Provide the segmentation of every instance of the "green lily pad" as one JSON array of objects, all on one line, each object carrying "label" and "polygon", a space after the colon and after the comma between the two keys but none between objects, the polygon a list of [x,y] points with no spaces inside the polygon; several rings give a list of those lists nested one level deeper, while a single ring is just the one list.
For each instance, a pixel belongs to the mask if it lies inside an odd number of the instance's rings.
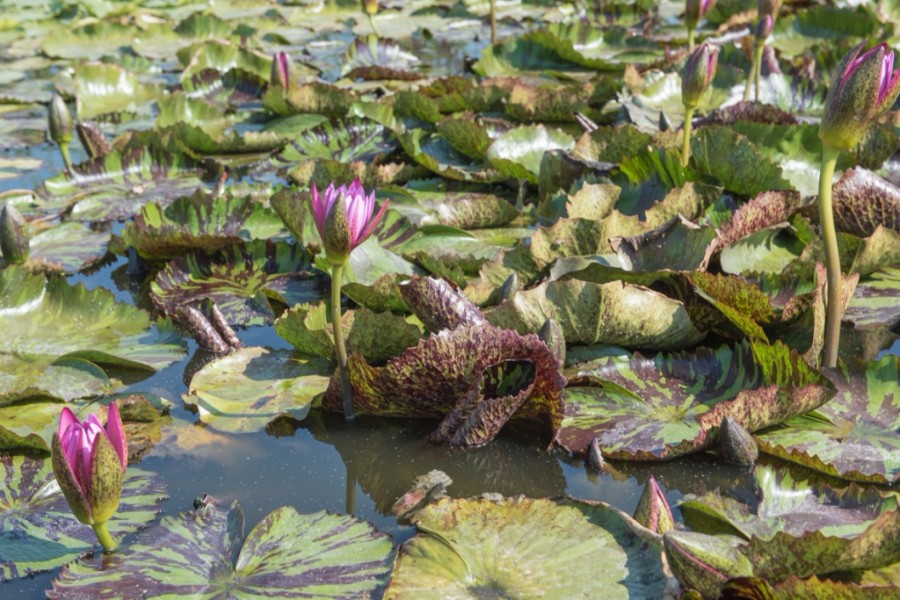
[{"label": "green lily pad", "polygon": [[[53,227],[41,230],[29,239],[30,259],[36,259],[65,273],[72,274],[86,269],[101,260],[106,253],[111,237],[110,231],[98,231],[83,223],[75,222],[65,222]],[[0,257],[0,265],[6,265],[5,261]]]},{"label": "green lily pad", "polygon": [[174,129],[179,140],[192,151],[200,155],[213,156],[222,159],[231,155],[241,155],[248,154],[252,155],[265,154],[279,150],[287,143],[287,138],[279,133],[266,131],[260,132],[249,131],[243,132],[230,131],[220,135],[213,135],[205,129],[195,125],[180,122],[175,124]]},{"label": "green lily pad", "polygon": [[868,362],[865,368],[854,367],[828,372],[839,391],[835,398],[823,406],[818,411],[824,418],[799,417],[788,422],[786,427],[763,433],[757,437],[761,450],[831,475],[852,480],[894,483],[900,479],[900,440],[896,434],[900,423],[900,395],[897,383],[900,379],[900,358],[888,355],[877,361]]},{"label": "green lily pad", "polygon": [[264,80],[268,80],[271,69],[271,57],[246,47],[221,40],[207,40],[179,50],[178,55],[185,65],[181,75],[182,82],[188,81],[196,74],[208,69],[214,69],[223,74],[233,69],[238,68],[256,75]]},{"label": "green lily pad", "polygon": [[861,280],[843,316],[844,320],[850,322],[858,329],[868,329],[882,327],[893,329],[900,323],[900,312],[896,311],[900,297],[900,268],[885,268]]},{"label": "green lily pad", "polygon": [[159,113],[156,123],[158,127],[176,126],[182,124],[199,127],[211,135],[221,136],[223,132],[234,124],[233,116],[227,115],[225,109],[201,97],[195,97],[183,92],[176,92],[165,96],[158,101]]},{"label": "green lily pad", "polygon": [[772,190],[791,190],[792,186],[784,177],[782,168],[765,156],[763,152],[739,133],[727,127],[719,126],[700,128],[691,139],[691,160],[694,167],[699,173],[713,177],[728,191],[749,196]]},{"label": "green lily pad", "polygon": [[[91,528],[78,522],[73,516],[52,471],[50,461],[19,456],[0,456],[0,474],[3,480],[0,486],[0,581],[27,576],[35,572],[48,571],[67,563],[93,549],[97,538]],[[158,516],[156,504],[165,497],[166,487],[161,476],[132,467],[124,473],[121,500],[118,510],[108,522],[110,534],[118,539],[145,527]]]},{"label": "green lily pad", "polygon": [[79,561],[67,566],[53,583],[47,597],[58,600],[76,595],[109,600],[133,595],[134,590],[151,597],[177,596],[263,598],[338,598],[367,596],[383,585],[390,570],[392,547],[390,537],[375,530],[371,525],[347,515],[332,515],[323,511],[302,516],[291,507],[278,508],[267,515],[243,538],[244,516],[236,504],[226,511],[208,504],[196,510],[163,518],[159,525],[144,534],[137,543],[120,549],[105,560],[101,569],[87,561]]},{"label": "green lily pad", "polygon": [[315,159],[330,159],[346,163],[359,160],[368,162],[380,155],[389,155],[398,145],[392,133],[376,122],[365,119],[348,119],[346,120],[332,120],[297,134],[278,155],[272,159],[274,165],[281,167],[291,165],[300,161]]},{"label": "green lily pad", "polygon": [[728,415],[752,432],[821,406],[834,394],[829,381],[806,365],[798,354],[779,343],[773,346],[743,343],[734,348],[724,347],[715,350],[702,348],[690,353],[660,354],[650,360],[638,354],[629,357],[608,357],[592,361],[577,369],[574,381],[580,384],[592,384],[597,387],[569,387],[566,391],[566,416],[557,438],[558,443],[571,452],[583,452],[595,436],[605,457],[635,460],[665,460],[710,446],[717,440],[719,424]]},{"label": "green lily pad", "polygon": [[488,183],[503,180],[506,176],[496,170],[475,162],[468,157],[455,150],[441,134],[429,133],[422,129],[415,129],[409,132],[399,135],[399,140],[405,151],[413,160],[437,174],[453,180],[480,182]]},{"label": "green lily pad", "polygon": [[[493,597],[541,597],[570,598],[595,595],[601,589],[604,598],[660,598],[666,585],[657,544],[652,535],[629,517],[606,505],[569,500],[518,498],[498,499],[440,499],[416,513],[416,523],[419,533],[401,547],[390,585],[385,594],[386,599],[439,597],[466,599]],[[598,562],[603,564],[603,569],[585,569],[584,564]]]},{"label": "green lily pad", "polygon": [[183,89],[194,97],[200,97],[211,103],[224,107],[231,108],[258,100],[262,97],[267,85],[266,79],[257,74],[238,68],[230,69],[224,73],[212,68],[205,68],[194,74],[190,78],[182,82]]},{"label": "green lily pad", "polygon": [[373,35],[358,37],[348,46],[341,69],[341,75],[349,79],[361,78],[367,80],[406,80],[417,79],[422,77],[410,71],[420,62],[417,56],[406,51],[394,40]]},{"label": "green lily pad", "polygon": [[111,382],[97,364],[148,371],[164,367],[178,359],[184,351],[169,323],[161,322],[153,329],[148,314],[130,305],[116,303],[113,294],[104,289],[88,290],[81,284],[70,286],[65,280],[56,278],[46,281],[42,276],[30,275],[16,267],[8,267],[0,273],[0,329],[6,333],[0,340],[0,360],[5,366],[0,375],[0,405],[35,396],[46,396],[68,400],[102,391]]},{"label": "green lily pad", "polygon": [[524,126],[511,130],[495,140],[487,150],[486,155],[487,161],[495,168],[506,176],[534,183],[538,182],[541,161],[545,152],[559,149],[568,151],[574,147],[574,140],[567,134],[557,129],[551,130],[542,125]]},{"label": "green lily pad", "polygon": [[316,300],[323,295],[321,280],[311,272],[310,257],[304,249],[281,242],[256,240],[245,244],[239,244],[224,248],[212,254],[194,253],[174,259],[156,276],[151,284],[150,296],[155,305],[170,315],[177,315],[180,307],[209,299],[215,302],[230,324],[245,326],[273,323],[275,316],[272,301],[288,306],[298,303]]},{"label": "green lily pad", "polygon": [[602,284],[573,280],[544,283],[527,291],[521,291],[486,313],[488,320],[497,326],[514,329],[522,333],[537,332],[548,318],[552,318],[561,326],[567,342],[589,344],[600,342],[630,347],[655,348],[681,348],[693,345],[703,339],[704,334],[695,327],[682,303],[650,289],[618,281]]},{"label": "green lily pad", "polygon": [[334,368],[330,362],[319,359],[308,360],[294,357],[288,351],[272,351],[259,347],[247,347],[216,359],[207,364],[192,377],[188,393],[182,396],[186,404],[197,407],[200,420],[214,429],[230,433],[250,433],[264,430],[267,424],[277,418],[287,416],[300,422],[306,416],[315,397],[325,391]]},{"label": "green lily pad", "polygon": [[162,88],[159,84],[142,83],[137,75],[116,65],[100,63],[90,63],[77,66],[74,79],[78,119],[85,120],[126,112],[130,113],[141,112],[149,114],[149,104],[158,99],[162,94]]}]

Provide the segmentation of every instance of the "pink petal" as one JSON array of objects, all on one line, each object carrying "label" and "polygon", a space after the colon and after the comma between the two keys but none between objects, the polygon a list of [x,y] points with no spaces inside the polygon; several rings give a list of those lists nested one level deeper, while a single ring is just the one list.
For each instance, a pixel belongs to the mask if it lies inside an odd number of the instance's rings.
[{"label": "pink petal", "polygon": [[327,212],[323,198],[319,194],[314,182],[311,186],[312,207],[317,229],[321,237],[324,237],[324,223]]},{"label": "pink petal", "polygon": [[114,402],[110,404],[106,428],[107,435],[120,460],[124,472],[128,463],[126,439],[122,420],[117,406]]},{"label": "pink petal", "polygon": [[66,431],[72,424],[81,424],[72,410],[67,406],[62,409],[58,430],[58,435],[61,441],[63,438]]},{"label": "pink petal", "polygon": [[[388,201],[385,201],[377,214],[369,220],[368,224],[364,231],[362,232],[357,241],[357,245],[365,241],[372,233],[382,218],[388,205]],[[373,200],[374,198],[374,191],[373,193]]]}]

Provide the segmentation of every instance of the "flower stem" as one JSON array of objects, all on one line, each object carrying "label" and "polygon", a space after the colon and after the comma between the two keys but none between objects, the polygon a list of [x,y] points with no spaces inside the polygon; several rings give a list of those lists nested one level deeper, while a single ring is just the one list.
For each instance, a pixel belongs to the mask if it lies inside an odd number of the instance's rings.
[{"label": "flower stem", "polygon": [[688,48],[689,50],[693,50],[695,45],[695,30],[692,28],[688,28]]},{"label": "flower stem", "polygon": [[379,29],[378,29],[374,20],[374,15],[370,13],[368,15],[369,22],[375,36],[381,38],[380,34]]},{"label": "flower stem", "polygon": [[827,278],[827,292],[825,334],[825,349],[824,366],[831,368],[836,368],[840,333],[842,294],[842,280],[840,266],[840,260],[832,207],[832,182],[836,161],[842,151],[823,143],[822,162],[819,183],[819,217],[825,250]]},{"label": "flower stem", "polygon": [[68,171],[72,171],[72,163],[69,150],[68,143],[63,143],[58,145],[66,168]]},{"label": "flower stem", "polygon": [[762,58],[765,46],[763,42],[757,42],[754,52],[754,65],[753,69],[754,91],[754,102],[760,102],[760,88],[761,68]]},{"label": "flower stem", "polygon": [[692,119],[695,109],[691,107],[686,107],[685,118],[683,129],[683,139],[681,161],[682,166],[685,167],[688,165],[690,157],[690,147],[691,125]]},{"label": "flower stem", "polygon": [[497,30],[496,11],[496,0],[491,0],[490,5],[490,15],[491,37],[491,41],[492,45],[496,45],[498,42]]},{"label": "flower stem", "polygon": [[117,544],[112,537],[108,530],[107,522],[97,523],[91,525],[101,545],[103,546],[104,552],[110,553],[114,551],[117,546]]},{"label": "flower stem", "polygon": [[332,316],[335,348],[339,365],[340,384],[345,418],[350,421],[355,418],[351,385],[349,376],[347,355],[345,349],[341,315],[341,294],[343,265],[333,265],[331,286],[332,296]]}]

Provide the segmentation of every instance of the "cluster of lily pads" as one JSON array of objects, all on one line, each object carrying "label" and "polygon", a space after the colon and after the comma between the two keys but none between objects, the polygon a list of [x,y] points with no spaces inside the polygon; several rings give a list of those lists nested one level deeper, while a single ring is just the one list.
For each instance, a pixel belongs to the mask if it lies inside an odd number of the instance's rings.
[{"label": "cluster of lily pads", "polygon": [[[719,45],[716,78],[697,104],[691,137],[683,136],[682,68],[689,55],[682,2],[383,1],[376,13],[351,1],[224,2],[14,0],[0,18],[0,204],[17,214],[18,249],[0,261],[0,576],[5,580],[63,566],[48,597],[130,598],[138,594],[230,594],[252,597],[350,596],[440,597],[659,597],[681,591],[706,597],[891,597],[900,585],[900,359],[890,348],[900,328],[900,188],[898,111],[885,112],[837,162],[833,199],[844,302],[841,361],[834,370],[821,365],[828,297],[816,202],[821,146],[818,133],[828,86],[842,56],[863,40],[896,42],[896,3],[788,5],[758,34],[755,0],[708,1],[689,35]],[[392,508],[419,533],[396,549],[389,536],[351,516],[276,509],[244,536],[241,507],[201,497],[189,512],[158,517],[164,478],[133,466],[155,445],[221,443],[222,434],[279,433],[324,411],[343,412],[333,318],[345,333],[353,408],[359,416],[430,419],[432,442],[466,449],[490,444],[503,428],[521,427],[529,447],[555,448],[612,474],[626,461],[661,461],[708,452],[756,466],[754,499],[719,491],[684,498],[678,523],[651,477],[634,518],[606,504],[573,499],[510,497],[450,498],[440,475],[426,476]],[[63,404],[84,417],[114,403],[124,422],[130,456],[119,508],[107,528],[121,544],[115,554],[89,554],[94,534],[69,515],[47,458]],[[388,210],[332,281],[310,193],[358,181]],[[190,338],[207,351],[186,367],[183,404],[195,410],[202,428],[171,419],[172,402],[141,391],[140,379],[185,357]],[[272,329],[293,351],[247,344],[248,332]],[[66,163],[45,151],[49,105]],[[107,268],[113,290],[81,283]],[[497,9],[497,43],[490,44],[489,10]],[[70,110],[78,141],[60,134]],[[343,311],[329,297],[335,282],[343,293]],[[759,101],[743,100],[752,81]]]}]

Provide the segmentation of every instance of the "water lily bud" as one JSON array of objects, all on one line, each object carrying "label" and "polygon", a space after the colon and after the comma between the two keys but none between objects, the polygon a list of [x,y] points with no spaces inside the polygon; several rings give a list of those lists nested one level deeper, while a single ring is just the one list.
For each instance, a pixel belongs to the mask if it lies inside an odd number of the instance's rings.
[{"label": "water lily bud", "polygon": [[293,66],[291,61],[285,52],[279,52],[273,56],[270,78],[270,85],[286,89],[289,89],[293,73]]},{"label": "water lily bud", "polygon": [[378,0],[363,0],[363,5],[365,12],[369,15],[373,15],[377,14],[379,6]]},{"label": "water lily bud", "polygon": [[513,272],[509,276],[500,287],[499,292],[499,296],[501,300],[513,300],[515,296],[521,288],[521,283],[517,273]]},{"label": "water lily bud", "polygon": [[683,587],[695,589],[701,593],[704,598],[717,598],[721,587],[729,578],[741,576],[752,576],[753,570],[750,561],[736,548],[737,540],[731,541],[726,538],[694,532],[674,530],[666,533],[663,538],[665,554],[671,570]]},{"label": "water lily bud", "polygon": [[695,29],[701,20],[714,5],[715,0],[686,0],[685,5],[685,23],[688,29]]},{"label": "water lily bud", "polygon": [[754,34],[756,41],[762,43],[768,38],[772,31],[774,26],[774,18],[770,15],[765,15],[757,23]]},{"label": "water lily bud", "polygon": [[555,320],[548,318],[544,323],[538,332],[538,336],[548,347],[559,362],[560,367],[564,365],[566,352],[566,343],[563,331],[561,327]]},{"label": "water lily bud", "polygon": [[387,201],[383,204],[379,212],[373,215],[375,204],[375,191],[367,195],[358,177],[348,186],[343,185],[336,189],[332,182],[321,197],[314,183],[312,187],[312,208],[318,231],[322,239],[328,261],[336,266],[345,264],[352,250],[370,236],[386,211]]},{"label": "water lily bud", "polygon": [[64,408],[61,415],[58,432],[54,434],[51,447],[53,472],[73,513],[81,523],[93,525],[105,523],[117,510],[121,493],[123,474],[127,465],[127,449],[123,425],[117,406],[110,403],[107,425],[103,427],[95,415],[91,415],[81,423],[68,407]]},{"label": "water lily bud", "polygon": [[640,498],[634,514],[634,519],[652,531],[662,534],[675,529],[675,521],[670,508],[664,494],[653,476],[651,474]]},{"label": "water lily bud", "polygon": [[704,43],[696,48],[688,59],[682,72],[682,94],[683,104],[688,108],[697,108],[704,94],[709,87],[715,75],[719,49]]},{"label": "water lily bud", "polygon": [[0,254],[7,263],[14,264],[20,264],[25,262],[29,255],[29,238],[27,230],[27,225],[20,213],[10,204],[6,204],[0,212]]},{"label": "water lily bud", "polygon": [[742,465],[751,465],[755,463],[759,454],[758,445],[749,432],[732,417],[728,416],[721,421],[719,433],[721,458],[724,462]]},{"label": "water lily bud", "polygon": [[51,139],[59,145],[67,144],[72,140],[73,134],[72,119],[64,100],[58,93],[54,93],[49,106],[49,130]]},{"label": "water lily bud", "polygon": [[849,51],[841,61],[832,77],[825,103],[825,111],[819,129],[819,137],[826,144],[836,150],[848,150],[858,143],[869,126],[877,116],[892,106],[900,91],[900,70],[893,70],[894,52],[884,43],[879,44],[867,52],[860,54],[865,45],[865,40]]}]

